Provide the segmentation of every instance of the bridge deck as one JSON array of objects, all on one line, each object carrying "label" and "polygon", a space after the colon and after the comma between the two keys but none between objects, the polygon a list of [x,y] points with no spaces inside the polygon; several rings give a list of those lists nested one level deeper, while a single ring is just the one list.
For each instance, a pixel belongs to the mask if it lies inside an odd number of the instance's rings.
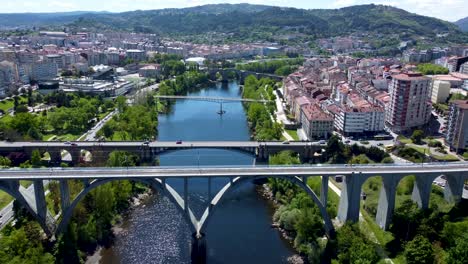
[{"label": "bridge deck", "polygon": [[410,174],[439,174],[459,172],[468,172],[468,162],[459,162],[444,164],[437,163],[417,164],[391,165],[364,165],[356,166],[338,165],[316,166],[247,166],[225,167],[140,167],[118,168],[59,168],[37,169],[4,169],[0,170],[0,180],[25,179],[23,180],[89,179],[112,178],[169,178],[192,177],[232,177],[273,176],[324,176],[347,175],[353,173],[369,175]]}]

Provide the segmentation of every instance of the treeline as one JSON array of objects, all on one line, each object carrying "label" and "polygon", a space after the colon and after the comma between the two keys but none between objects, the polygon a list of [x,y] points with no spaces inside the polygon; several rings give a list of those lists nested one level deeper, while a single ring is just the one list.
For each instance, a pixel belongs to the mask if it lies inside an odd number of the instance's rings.
[{"label": "treeline", "polygon": [[37,113],[31,113],[27,111],[18,111],[20,106],[17,107],[16,115],[13,118],[7,117],[0,119],[0,132],[3,132],[4,139],[11,140],[42,140],[44,135],[49,134],[63,135],[64,134],[78,134],[83,133],[93,125],[93,119],[98,118],[100,113],[105,113],[114,107],[113,101],[107,100],[105,101],[102,97],[71,94],[67,94],[60,92],[42,97],[44,102],[50,104],[56,104],[57,107]]},{"label": "treeline", "polygon": [[205,73],[200,72],[196,71],[187,71],[182,74],[175,77],[175,79],[167,80],[160,83],[159,90],[160,95],[182,95],[189,91],[193,90],[201,85],[209,83],[209,76]]},{"label": "treeline", "polygon": [[[125,180],[126,181],[114,181],[98,187],[90,192],[76,207],[72,218],[65,233],[59,237],[56,246],[56,263],[83,263],[87,255],[92,254],[96,249],[98,245],[105,246],[110,246],[114,238],[112,227],[115,223],[120,221],[120,215],[130,208],[130,201],[136,194],[144,192],[147,188],[146,186]],[[123,151],[114,151],[110,155],[107,165],[111,167],[134,166],[139,165],[139,157]],[[72,195],[76,195],[82,188],[82,184],[76,181],[70,189]],[[59,196],[53,198],[59,200]],[[52,195],[59,195],[58,192]]]},{"label": "treeline", "polygon": [[156,138],[157,134],[158,114],[157,103],[152,93],[146,95],[143,102],[129,106],[126,103],[126,99],[123,95],[116,99],[118,113],[112,119],[107,122],[97,134],[97,136],[112,140],[146,140]]},{"label": "treeline", "polygon": [[333,135],[328,141],[327,145],[327,149],[325,153],[327,159],[329,163],[334,164],[357,164],[380,163],[393,163],[393,159],[389,155],[388,153],[377,147],[372,146],[368,148],[369,147],[360,146],[356,144],[351,145],[343,144],[337,136]]},{"label": "treeline", "polygon": [[271,60],[272,61],[255,62],[244,64],[237,64],[236,67],[237,69],[262,73],[266,73],[279,75],[284,76],[288,75],[295,71],[300,66],[304,63],[304,58],[295,58],[293,59]]},{"label": "treeline", "polygon": [[445,74],[448,74],[449,72],[450,71],[446,68],[442,66],[434,64],[428,63],[418,64],[417,69],[418,71],[425,75]]},{"label": "treeline", "polygon": [[242,97],[245,98],[261,100],[270,100],[274,103],[269,103],[265,104],[261,103],[245,103],[245,104],[249,125],[253,132],[253,135],[256,140],[278,140],[281,138],[282,130],[282,125],[272,120],[275,109],[274,101],[276,98],[273,91],[276,84],[274,81],[268,78],[263,78],[258,80],[253,76],[248,76],[245,80]]}]

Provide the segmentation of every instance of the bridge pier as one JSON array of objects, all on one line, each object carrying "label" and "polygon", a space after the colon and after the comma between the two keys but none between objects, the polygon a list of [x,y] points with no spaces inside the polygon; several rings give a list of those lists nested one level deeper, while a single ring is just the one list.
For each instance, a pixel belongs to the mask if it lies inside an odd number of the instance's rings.
[{"label": "bridge pier", "polygon": [[351,174],[343,177],[342,187],[338,213],[338,219],[343,223],[348,221],[357,222],[359,219],[360,202],[361,194],[361,187],[365,179],[362,179],[361,174],[355,174],[354,172]]},{"label": "bridge pier", "polygon": [[376,217],[376,222],[382,230],[386,230],[391,222],[395,205],[396,190],[399,180],[404,176],[392,175],[388,177],[382,177],[382,186],[380,190],[379,200],[378,205]]},{"label": "bridge pier", "polygon": [[432,183],[435,177],[434,176],[426,175],[416,175],[411,199],[418,204],[418,206],[422,209],[427,209],[429,205],[430,194],[431,192],[432,187]]},{"label": "bridge pier", "polygon": [[194,264],[205,264],[206,262],[206,247],[207,249],[206,242],[206,238],[204,234],[199,234],[195,233],[192,235],[191,254],[191,263]]},{"label": "bridge pier", "polygon": [[455,202],[455,203],[460,201],[463,193],[464,183],[465,178],[462,173],[458,173],[454,174],[447,174],[445,175],[446,179],[446,184],[444,190],[444,197],[446,201],[451,202]]},{"label": "bridge pier", "polygon": [[64,211],[69,207],[70,203],[70,195],[68,181],[66,180],[60,180],[59,184],[60,192],[61,206],[61,210]]},{"label": "bridge pier", "polygon": [[[329,176],[322,176],[321,188],[320,193],[320,199],[323,205],[327,206],[328,196],[328,192]],[[304,183],[307,184],[307,182]]]}]

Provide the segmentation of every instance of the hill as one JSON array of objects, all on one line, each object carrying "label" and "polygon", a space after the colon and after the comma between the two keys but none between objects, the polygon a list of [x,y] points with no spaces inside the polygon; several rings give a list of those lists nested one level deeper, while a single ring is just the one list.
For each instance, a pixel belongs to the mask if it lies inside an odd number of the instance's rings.
[{"label": "hill", "polygon": [[454,23],[463,31],[466,32],[468,32],[468,17],[466,17],[464,18],[459,20]]},{"label": "hill", "polygon": [[122,30],[171,34],[204,34],[208,32],[236,33],[240,34],[259,31],[274,33],[280,30],[286,30],[322,36],[329,36],[356,32],[405,33],[427,36],[432,36],[436,33],[445,32],[460,32],[454,24],[434,18],[418,15],[393,7],[373,4],[348,7],[339,9],[317,9],[311,10],[265,6],[256,6],[245,4],[236,5],[222,4],[179,9],[169,9],[127,12],[118,14],[83,14],[79,20],[70,25],[74,27],[89,27],[101,29],[116,28]]},{"label": "hill", "polygon": [[71,13],[37,14],[0,14],[0,25],[9,25],[27,22],[30,26],[33,22],[41,25],[48,24],[65,24],[75,30],[81,30],[85,28],[91,30],[115,30],[154,33],[173,36],[206,36],[208,32],[214,35],[226,34],[225,38],[249,40],[257,40],[261,39],[274,40],[279,35],[310,35],[316,37],[323,37],[334,36],[358,32],[362,33],[399,34],[432,37],[437,33],[460,33],[459,28],[454,24],[431,17],[421,16],[393,7],[373,4],[355,6],[338,9],[314,9],[310,10],[246,4],[217,4],[178,9],[142,10],[119,13],[91,13],[87,12]]}]

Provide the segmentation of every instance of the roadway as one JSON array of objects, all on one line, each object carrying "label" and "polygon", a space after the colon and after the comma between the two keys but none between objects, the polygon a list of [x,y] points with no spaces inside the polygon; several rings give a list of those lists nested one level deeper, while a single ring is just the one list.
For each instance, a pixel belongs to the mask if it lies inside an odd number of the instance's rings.
[{"label": "roadway", "polygon": [[[185,148],[189,147],[198,148],[243,148],[265,146],[269,147],[288,146],[301,146],[322,145],[327,145],[319,142],[310,142],[294,141],[287,144],[280,141],[179,141],[181,142],[173,141],[152,141],[147,144],[149,147],[156,148],[176,147]],[[109,147],[137,147],[146,143],[142,141],[84,141],[62,142],[39,141],[23,142],[14,142],[0,141],[0,148],[21,148],[26,147],[30,148],[39,147],[61,147],[70,145],[70,143],[83,148],[96,146]]]},{"label": "roadway", "polygon": [[403,174],[407,175],[414,174],[422,174],[468,172],[468,162],[453,162],[451,163],[395,164],[383,165],[384,164],[352,165],[325,165],[287,166],[247,166],[225,167],[220,166],[196,167],[144,167],[110,168],[101,167],[95,168],[53,168],[31,169],[21,169],[17,168],[0,170],[0,180],[15,180],[19,179],[28,180],[90,179],[147,178],[215,177],[241,177],[264,176],[309,176],[318,175],[325,176],[348,175],[352,173],[361,173],[365,175],[380,175]]}]

